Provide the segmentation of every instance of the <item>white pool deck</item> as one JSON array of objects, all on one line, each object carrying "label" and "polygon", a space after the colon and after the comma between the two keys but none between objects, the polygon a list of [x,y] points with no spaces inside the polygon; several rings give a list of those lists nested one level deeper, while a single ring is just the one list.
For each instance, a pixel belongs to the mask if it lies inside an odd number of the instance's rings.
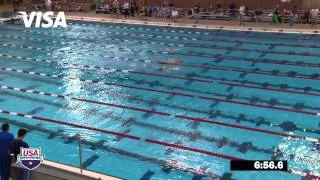
[{"label": "white pool deck", "polygon": [[[88,13],[70,12],[66,12],[66,18],[70,20],[81,20],[95,22],[118,23],[122,23],[142,25],[148,25],[170,27],[179,27],[199,29],[215,29],[241,31],[271,32],[278,33],[286,33],[309,34],[320,34],[320,29],[312,26],[308,24],[297,24],[293,27],[289,27],[288,24],[272,25],[268,23],[248,23],[244,26],[239,26],[237,21],[226,21],[208,20],[204,20],[196,21],[191,19],[183,18],[177,19],[174,23],[172,20],[164,19],[155,19],[147,17],[137,17],[129,19],[124,19],[120,17],[116,18],[111,15],[106,15],[96,14],[92,12]],[[0,18],[0,24],[11,19],[9,18]],[[317,26],[320,27],[320,25]]]},{"label": "white pool deck", "polygon": [[129,19],[114,18],[110,15],[108,16],[98,15],[90,13],[66,13],[66,18],[72,20],[80,20],[96,22],[117,23],[122,23],[142,25],[149,25],[169,27],[179,27],[199,29],[215,29],[241,31],[271,32],[278,33],[287,33],[310,34],[320,34],[320,29],[319,29],[310,25],[301,24],[297,24],[293,27],[289,27],[289,24],[272,25],[268,23],[248,23],[244,26],[239,26],[237,21],[227,22],[229,21],[203,21],[201,20],[195,24],[195,20],[189,19],[178,19],[174,22],[171,20],[161,19],[145,18],[141,17],[137,18]]}]

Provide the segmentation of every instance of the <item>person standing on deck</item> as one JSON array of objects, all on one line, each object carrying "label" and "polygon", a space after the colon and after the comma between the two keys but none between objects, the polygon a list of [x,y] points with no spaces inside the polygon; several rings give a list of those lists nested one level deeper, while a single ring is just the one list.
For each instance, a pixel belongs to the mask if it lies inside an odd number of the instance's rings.
[{"label": "person standing on deck", "polygon": [[11,158],[9,152],[9,148],[11,143],[13,142],[14,138],[13,134],[9,132],[9,124],[6,123],[2,125],[2,132],[0,132],[0,172],[1,180],[9,180],[10,168],[11,162]]},{"label": "person standing on deck", "polygon": [[[27,130],[22,128],[20,129],[19,129],[17,138],[12,142],[9,149],[10,149],[10,154],[13,154],[14,156],[14,160],[16,163],[17,159],[17,155],[20,154],[20,148],[29,148],[29,146],[24,140],[25,135],[27,134]],[[29,170],[23,169],[21,169],[19,173],[19,180],[29,180]]]},{"label": "person standing on deck", "polygon": [[291,10],[289,18],[290,27],[291,27],[295,24],[294,23],[295,20],[296,14],[294,10]]},{"label": "person standing on deck", "polygon": [[244,25],[244,21],[243,23],[244,20],[245,12],[246,7],[242,4],[239,9],[240,21],[240,25]]},{"label": "person standing on deck", "polygon": [[129,2],[125,1],[123,6],[124,12],[124,14],[125,18],[129,18],[129,14],[130,6]]},{"label": "person standing on deck", "polygon": [[232,2],[229,6],[229,12],[231,17],[235,17],[236,15],[236,6],[234,2]]},{"label": "person standing on deck", "polygon": [[18,13],[19,0],[13,0],[13,15],[16,15],[17,11]]},{"label": "person standing on deck", "polygon": [[118,17],[120,10],[120,8],[118,0],[114,0],[113,3],[113,11],[115,16]]},{"label": "person standing on deck", "polygon": [[319,17],[319,9],[312,9],[311,12],[311,21],[312,27],[316,27],[317,25],[317,20]]},{"label": "person standing on deck", "polygon": [[133,0],[132,2],[131,0],[130,7],[130,14],[133,18],[135,16],[136,12],[136,5],[137,5],[135,0]]}]

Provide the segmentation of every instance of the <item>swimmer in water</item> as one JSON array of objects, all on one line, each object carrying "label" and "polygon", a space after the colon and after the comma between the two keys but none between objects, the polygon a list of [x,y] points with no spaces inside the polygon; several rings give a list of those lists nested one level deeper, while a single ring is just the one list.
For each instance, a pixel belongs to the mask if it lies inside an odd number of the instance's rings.
[{"label": "swimmer in water", "polygon": [[169,62],[173,64],[178,64],[179,65],[183,63],[183,60],[175,59],[169,60]]},{"label": "swimmer in water", "polygon": [[[179,69],[178,67],[174,67],[169,65],[170,66],[165,66],[160,68],[161,71],[168,71],[179,70]],[[167,64],[170,64],[179,65],[183,63],[183,60],[176,59],[172,59],[168,61],[167,60]]]},{"label": "swimmer in water", "polygon": [[177,160],[176,159],[172,159],[168,162],[167,166],[170,167],[182,170],[185,170],[186,169],[183,165],[179,164]]},{"label": "swimmer in water", "polygon": [[206,167],[194,168],[185,166],[182,164],[178,162],[179,161],[175,159],[171,159],[165,166],[168,168],[173,168],[178,169],[182,171],[189,172],[202,176],[206,176],[211,177],[215,179],[220,179],[221,177],[215,174],[208,171],[208,167]]}]

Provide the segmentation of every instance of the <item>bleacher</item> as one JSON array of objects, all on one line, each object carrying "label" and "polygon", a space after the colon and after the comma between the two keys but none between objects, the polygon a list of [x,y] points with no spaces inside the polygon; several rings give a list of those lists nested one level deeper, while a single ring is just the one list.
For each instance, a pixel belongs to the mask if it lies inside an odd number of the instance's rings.
[{"label": "bleacher", "polygon": [[231,18],[230,13],[221,13],[205,12],[201,12],[200,11],[199,16],[201,19],[214,20],[227,20],[227,21],[231,20]]},{"label": "bleacher", "polygon": [[111,9],[109,5],[107,4],[96,4],[96,13],[99,14],[100,13],[105,14],[109,14],[111,11]]},{"label": "bleacher", "polygon": [[31,4],[29,5],[34,6],[45,6],[46,4],[46,0],[31,0]]},{"label": "bleacher", "polygon": [[91,8],[93,4],[92,0],[72,0],[74,1],[70,1],[69,6],[69,11],[85,12],[87,12],[91,11]]},{"label": "bleacher", "polygon": [[24,10],[28,12],[33,11],[41,10],[46,9],[46,0],[31,0],[27,5],[21,6],[21,4],[19,9],[21,9],[22,6]]},{"label": "bleacher", "polygon": [[[193,13],[192,15],[188,15],[189,18],[193,19],[202,20],[224,20],[229,21],[233,19],[238,19],[239,17],[239,13],[236,13],[236,17],[233,17],[232,14],[227,11],[218,13],[204,9],[201,9],[199,13]],[[258,19],[255,14],[256,10],[252,10],[247,12],[247,15],[244,16],[244,21],[251,22],[271,22],[274,11],[274,10],[270,9],[272,10],[262,10],[263,13],[261,19]],[[282,11],[279,11],[279,15],[281,19],[281,23],[288,23],[290,20],[290,14],[288,14],[284,15]],[[303,12],[299,14],[301,15],[296,15],[294,19],[295,23],[307,23],[302,20]],[[316,22],[320,23],[320,14],[319,12],[318,21]],[[181,10],[182,12],[186,12],[188,10]],[[187,16],[185,13],[181,13],[186,16]]]}]

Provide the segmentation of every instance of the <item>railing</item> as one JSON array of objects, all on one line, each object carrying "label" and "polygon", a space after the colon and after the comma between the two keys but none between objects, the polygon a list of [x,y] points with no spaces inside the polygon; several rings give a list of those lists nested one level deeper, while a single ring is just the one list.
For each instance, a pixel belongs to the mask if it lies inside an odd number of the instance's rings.
[{"label": "railing", "polygon": [[[167,19],[179,17],[180,18],[193,19],[197,21],[200,20],[213,20],[236,21],[240,21],[240,14],[238,9],[230,9],[226,10],[220,9],[204,9],[198,10],[192,9],[172,8],[147,7],[136,12],[140,16],[152,17],[156,19]],[[312,24],[316,24],[320,22],[320,12],[315,12],[312,10],[290,10],[282,9],[284,10],[266,9],[258,9],[256,10],[245,10],[242,19],[245,22],[255,22],[259,23],[263,22],[282,23],[287,23]],[[102,5],[96,5],[96,13],[116,14],[123,14],[120,6],[120,11],[117,11],[111,6],[107,5],[108,6]],[[173,11],[178,12],[174,15]],[[114,12],[119,12],[115,13]]]}]

